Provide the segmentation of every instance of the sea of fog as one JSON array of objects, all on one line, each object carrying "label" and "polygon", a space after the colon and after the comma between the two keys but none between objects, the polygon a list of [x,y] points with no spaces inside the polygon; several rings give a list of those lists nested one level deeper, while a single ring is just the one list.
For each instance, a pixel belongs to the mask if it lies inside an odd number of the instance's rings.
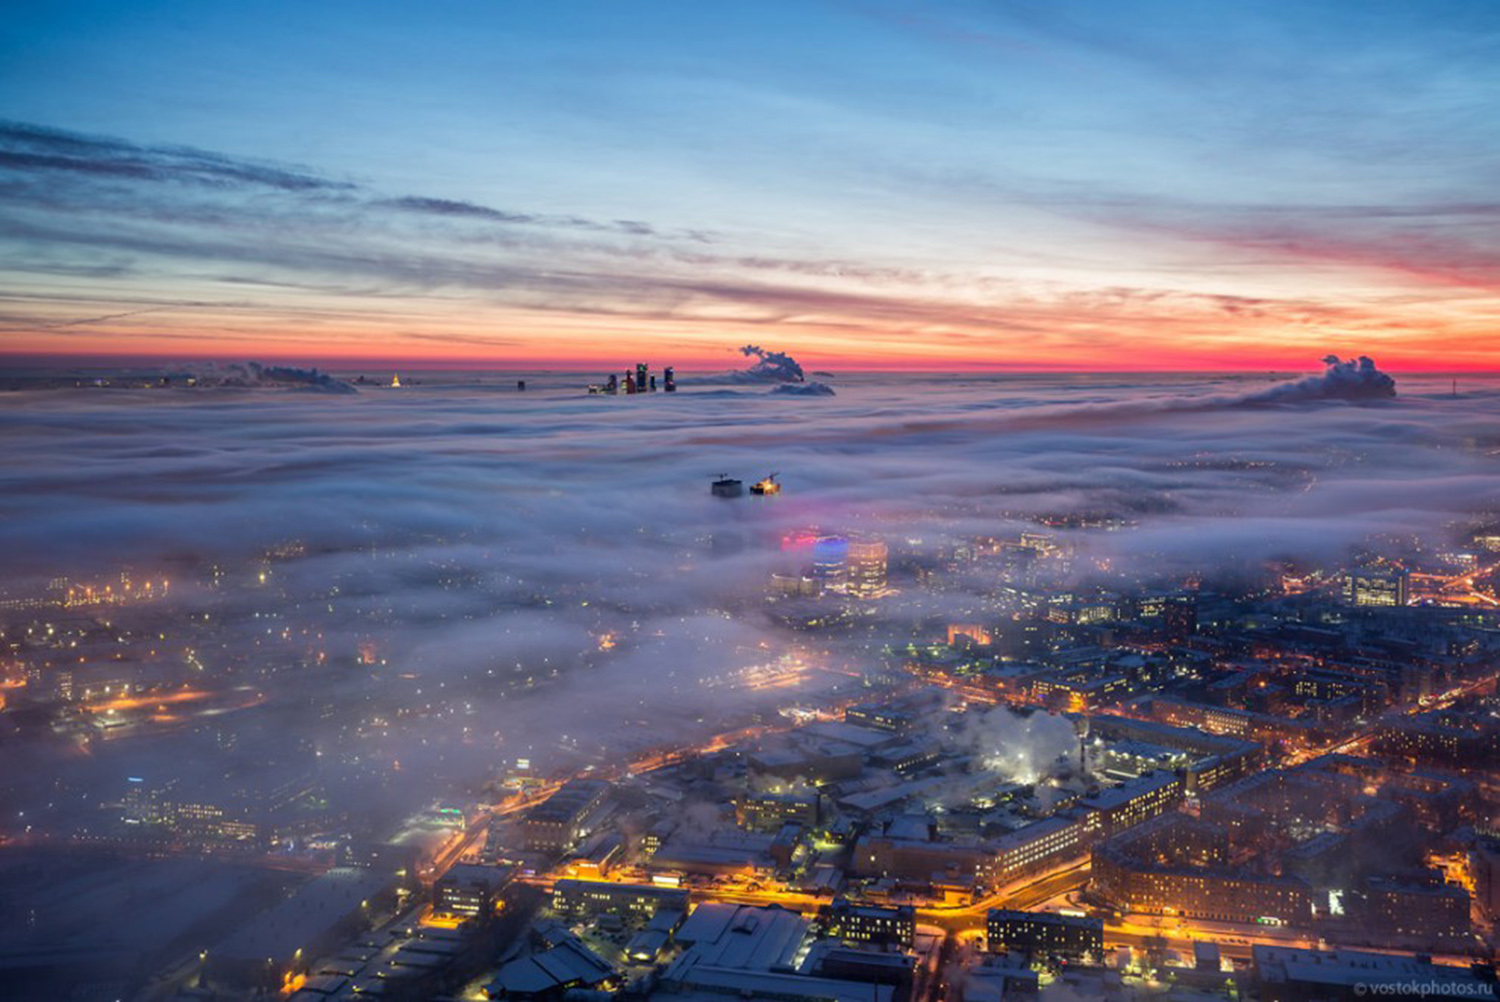
[{"label": "sea of fog", "polygon": [[[1091,526],[1054,530],[1073,537],[1080,583],[1181,585],[1262,572],[1270,559],[1337,567],[1353,548],[1445,545],[1500,504],[1500,381],[1450,377],[1387,377],[1355,367],[1306,376],[842,374],[807,378],[829,384],[834,395],[778,392],[774,384],[681,373],[678,392],[617,396],[587,394],[596,377],[554,373],[368,373],[356,393],[338,385],[281,381],[129,389],[131,380],[101,373],[78,373],[80,386],[0,392],[0,592],[23,599],[55,580],[118,582],[120,573],[172,578],[171,600],[108,613],[121,624],[156,615],[120,651],[174,685],[199,679],[231,690],[202,749],[163,723],[161,738],[115,742],[120,749],[139,747],[143,768],[200,754],[212,762],[225,729],[261,721],[234,753],[251,762],[292,740],[317,741],[325,769],[338,759],[354,786],[380,760],[379,788],[401,810],[423,791],[492,774],[498,761],[562,748],[605,754],[616,738],[637,747],[700,728],[704,733],[760,698],[769,712],[797,699],[796,690],[744,684],[744,671],[785,669],[787,657],[839,674],[878,671],[880,646],[915,637],[914,628],[993,609],[993,583],[947,576],[939,587],[917,587],[913,568],[938,563],[974,536],[1013,537],[1041,522],[1088,514]],[[782,534],[810,528],[876,534],[890,542],[897,592],[850,635],[790,635],[765,609],[772,571],[793,569]],[[78,762],[75,802],[98,803],[98,787],[137,767],[101,753]],[[784,491],[774,498],[710,496],[710,479],[725,473],[748,483],[775,472]],[[48,757],[16,775],[52,776],[60,766]],[[415,789],[387,790],[395,761]]]},{"label": "sea of fog", "polygon": [[[851,374],[825,379],[835,396],[807,396],[682,373],[676,394],[589,395],[580,374],[407,372],[397,390],[384,372],[354,393],[268,387],[81,388],[0,392],[0,563],[11,585],[61,572],[107,573],[121,563],[204,556],[231,560],[295,537],[319,550],[444,545],[477,546],[537,584],[588,577],[606,591],[621,577],[635,595],[638,577],[740,520],[767,527],[894,532],[935,542],[1004,531],[1030,515],[1086,510],[1127,515],[1137,527],[1099,542],[1113,550],[1206,563],[1294,552],[1315,558],[1379,532],[1439,533],[1451,518],[1496,503],[1500,381],[1402,376],[1396,396],[1352,400],[1309,392],[1277,396],[1291,381],[1262,374],[1224,376]],[[774,471],[786,489],[772,504],[710,498],[708,480],[723,472],[750,482]],[[715,567],[712,581],[740,577]]]}]

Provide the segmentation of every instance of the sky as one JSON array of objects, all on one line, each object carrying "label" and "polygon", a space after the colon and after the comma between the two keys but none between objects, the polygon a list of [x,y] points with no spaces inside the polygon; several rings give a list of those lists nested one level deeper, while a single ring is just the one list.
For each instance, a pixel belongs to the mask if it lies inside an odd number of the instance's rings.
[{"label": "sky", "polygon": [[0,30],[0,354],[9,359],[214,359],[317,364],[618,370],[639,359],[686,368],[736,368],[745,342],[792,351],[809,367],[1037,370],[1303,370],[1327,353],[1373,355],[1387,371],[1500,369],[1500,7],[1491,2],[1337,2],[585,3],[142,3],[10,3]]}]

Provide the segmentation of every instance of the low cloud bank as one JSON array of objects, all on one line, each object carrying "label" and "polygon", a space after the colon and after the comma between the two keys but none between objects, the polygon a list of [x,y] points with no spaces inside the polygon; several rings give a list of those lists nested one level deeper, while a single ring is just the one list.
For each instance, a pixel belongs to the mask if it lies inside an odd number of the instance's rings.
[{"label": "low cloud bank", "polygon": [[805,383],[789,383],[776,386],[770,392],[774,394],[800,396],[819,396],[830,397],[835,395],[834,389],[825,383],[817,382],[809,382]]},{"label": "low cloud bank", "polygon": [[281,389],[311,390],[330,393],[351,394],[358,392],[354,386],[316,368],[266,365],[251,361],[246,363],[235,363],[195,367],[180,375],[184,378],[191,378],[198,387]]}]

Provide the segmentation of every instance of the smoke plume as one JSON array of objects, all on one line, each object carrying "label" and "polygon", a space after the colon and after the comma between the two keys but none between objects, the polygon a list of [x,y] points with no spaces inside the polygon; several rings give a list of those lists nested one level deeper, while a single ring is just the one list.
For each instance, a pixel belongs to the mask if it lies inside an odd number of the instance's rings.
[{"label": "smoke plume", "polygon": [[1353,401],[1387,399],[1396,396],[1395,380],[1379,369],[1370,357],[1363,356],[1343,362],[1337,355],[1328,355],[1323,360],[1327,368],[1323,374],[1285,383],[1245,398],[1244,403],[1290,403],[1329,400],[1344,400]]},{"label": "smoke plume", "polygon": [[805,375],[802,366],[793,358],[784,352],[770,351],[754,345],[744,345],[739,350],[744,356],[758,359],[750,368],[733,374],[734,381],[752,383],[801,383],[805,381]]},{"label": "smoke plume", "polygon": [[211,365],[196,367],[181,375],[192,378],[199,387],[293,389],[349,394],[359,392],[352,385],[316,368],[265,365],[253,361],[243,364]]},{"label": "smoke plume", "polygon": [[958,735],[959,744],[983,762],[986,767],[1025,783],[1034,783],[1050,774],[1059,760],[1071,758],[1077,747],[1077,736],[1072,724],[1065,718],[1041,712],[1024,715],[1004,706],[969,715]]}]

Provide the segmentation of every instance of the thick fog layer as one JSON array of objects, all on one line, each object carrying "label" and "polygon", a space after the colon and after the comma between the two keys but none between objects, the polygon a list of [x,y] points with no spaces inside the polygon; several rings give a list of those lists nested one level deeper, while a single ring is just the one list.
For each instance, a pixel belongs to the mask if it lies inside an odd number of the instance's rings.
[{"label": "thick fog layer", "polygon": [[[780,540],[794,529],[879,534],[891,544],[893,569],[976,536],[1012,536],[1047,519],[1084,554],[1078,573],[1132,573],[1170,583],[1252,572],[1272,558],[1338,562],[1373,539],[1439,538],[1500,495],[1500,386],[1403,377],[1396,397],[1373,365],[1331,361],[1327,374],[1289,382],[1284,377],[838,376],[838,395],[786,396],[679,376],[680,392],[591,397],[579,377],[530,373],[521,392],[514,375],[414,374],[367,373],[358,393],[319,393],[324,376],[245,367],[212,385],[27,391],[0,394],[0,551],[7,594],[17,596],[56,578],[107,580],[124,570],[174,579],[162,616],[198,615],[197,670],[245,677],[271,732],[330,742],[322,700],[385,721],[389,759],[412,779],[449,772],[481,777],[501,759],[624,740],[637,749],[763,701],[769,713],[793,696],[757,697],[735,674],[805,663],[837,673],[875,670],[880,639],[808,638],[782,630],[764,611],[768,576],[789,566]],[[784,489],[777,497],[713,497],[708,483],[723,472],[748,484],[775,471]],[[901,616],[957,615],[963,600],[911,589]],[[1112,532],[1063,524],[1081,512],[1106,521]],[[297,657],[310,667],[299,673],[275,673],[276,659]],[[796,364],[767,352],[756,366]],[[154,653],[180,666],[183,652]]]},{"label": "thick fog layer", "polygon": [[[774,529],[885,523],[910,535],[996,530],[1007,515],[1093,507],[1145,515],[1140,529],[1159,540],[1195,530],[1195,519],[1229,513],[1265,522],[1264,549],[1296,546],[1312,530],[1333,546],[1375,529],[1423,530],[1486,501],[1494,469],[1485,447],[1496,431],[1493,388],[1469,380],[1455,398],[1446,379],[1413,382],[1399,397],[1354,407],[1342,382],[1356,364],[1336,362],[1325,376],[1258,386],[1256,377],[1131,379],[1118,377],[845,377],[838,397],[782,398],[758,392],[696,391],[690,376],[676,395],[589,397],[567,376],[532,376],[528,392],[514,392],[515,380],[434,373],[395,391],[382,385],[332,397],[250,387],[333,383],[325,374],[248,366],[227,371],[218,388],[20,392],[0,397],[5,435],[0,543],[11,582],[68,568],[106,572],[120,562],[182,557],[234,558],[295,537],[318,551],[408,547],[441,537],[446,545],[494,548],[489,569],[514,568],[526,584],[616,577],[690,551],[708,535],[750,526]],[[749,479],[779,469],[788,491],[772,504],[716,502],[706,480],[721,469]],[[1183,460],[1244,460],[1242,471]]]}]

